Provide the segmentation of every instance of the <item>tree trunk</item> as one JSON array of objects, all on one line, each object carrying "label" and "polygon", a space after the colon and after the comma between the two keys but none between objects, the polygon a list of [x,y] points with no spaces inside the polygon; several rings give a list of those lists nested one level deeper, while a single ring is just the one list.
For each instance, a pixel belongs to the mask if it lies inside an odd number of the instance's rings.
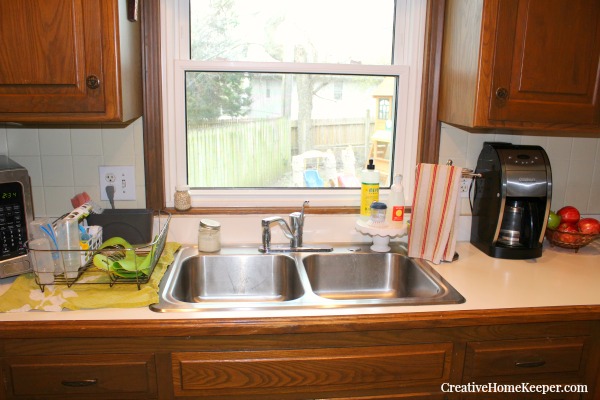
[{"label": "tree trunk", "polygon": [[[300,155],[306,151],[313,149],[314,143],[312,133],[312,118],[313,96],[313,80],[311,75],[307,74],[298,74],[296,80],[297,92],[299,105],[297,127],[297,147]],[[296,46],[295,51],[295,62],[307,62],[307,53],[303,46]]]}]

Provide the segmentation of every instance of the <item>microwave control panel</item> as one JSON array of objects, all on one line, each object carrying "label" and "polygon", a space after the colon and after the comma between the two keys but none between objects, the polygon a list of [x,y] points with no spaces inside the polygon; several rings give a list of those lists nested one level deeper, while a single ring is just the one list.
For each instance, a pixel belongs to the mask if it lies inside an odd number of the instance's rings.
[{"label": "microwave control panel", "polygon": [[1,189],[0,194],[0,261],[18,256],[28,254],[24,246],[27,239],[27,231],[23,193],[22,185],[17,182],[9,182],[0,184]]}]

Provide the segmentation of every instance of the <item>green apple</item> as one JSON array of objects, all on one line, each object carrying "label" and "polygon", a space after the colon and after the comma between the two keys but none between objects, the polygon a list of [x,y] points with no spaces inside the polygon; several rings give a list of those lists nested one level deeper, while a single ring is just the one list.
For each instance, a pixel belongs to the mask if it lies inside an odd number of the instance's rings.
[{"label": "green apple", "polygon": [[547,223],[547,227],[551,229],[555,229],[560,225],[561,221],[561,217],[552,211],[550,211],[549,214]]}]

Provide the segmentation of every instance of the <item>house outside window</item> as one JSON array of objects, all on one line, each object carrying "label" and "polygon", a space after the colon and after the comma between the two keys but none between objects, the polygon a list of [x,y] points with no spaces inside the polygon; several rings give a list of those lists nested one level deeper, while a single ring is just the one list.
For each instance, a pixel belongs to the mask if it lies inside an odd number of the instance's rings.
[{"label": "house outside window", "polygon": [[388,120],[390,116],[390,100],[386,98],[379,99],[378,115],[378,119],[383,120]]},{"label": "house outside window", "polygon": [[[310,199],[313,206],[358,205],[360,174],[373,150],[377,135],[376,122],[381,116],[381,100],[376,94],[385,82],[391,82],[386,118],[394,145],[388,157],[380,186],[389,187],[389,177],[396,173],[413,174],[417,139],[425,0],[338,1],[312,2],[253,0],[162,0],[165,90],[166,173],[167,207],[175,184],[191,185],[194,206],[285,206],[298,204],[298,199]],[[331,26],[331,12],[336,12],[338,24]]]}]

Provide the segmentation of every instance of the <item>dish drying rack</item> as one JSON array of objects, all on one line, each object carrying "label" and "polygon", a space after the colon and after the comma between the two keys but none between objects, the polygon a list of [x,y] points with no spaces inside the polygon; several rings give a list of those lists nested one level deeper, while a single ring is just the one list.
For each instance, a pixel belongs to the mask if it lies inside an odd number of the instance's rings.
[{"label": "dish drying rack", "polygon": [[[55,271],[53,283],[43,283],[39,273],[34,270],[35,281],[43,293],[47,285],[65,285],[70,287],[74,284],[107,284],[111,287],[118,283],[136,284],[139,290],[142,284],[148,283],[161,256],[165,246],[171,214],[158,212],[158,233],[150,243],[133,245],[126,247],[120,244],[113,245],[100,249],[102,242],[98,237],[102,235],[102,229],[89,233],[94,233],[81,250],[37,250],[29,248],[29,243],[26,243],[26,247],[30,253],[41,252],[47,252],[58,253],[61,257],[66,253],[78,252],[81,259],[81,266],[76,273],[67,273],[64,268]],[[120,268],[114,268],[115,264],[119,265],[123,263],[133,267],[126,271]],[[106,267],[101,269],[98,265],[98,260],[103,260]]]}]

